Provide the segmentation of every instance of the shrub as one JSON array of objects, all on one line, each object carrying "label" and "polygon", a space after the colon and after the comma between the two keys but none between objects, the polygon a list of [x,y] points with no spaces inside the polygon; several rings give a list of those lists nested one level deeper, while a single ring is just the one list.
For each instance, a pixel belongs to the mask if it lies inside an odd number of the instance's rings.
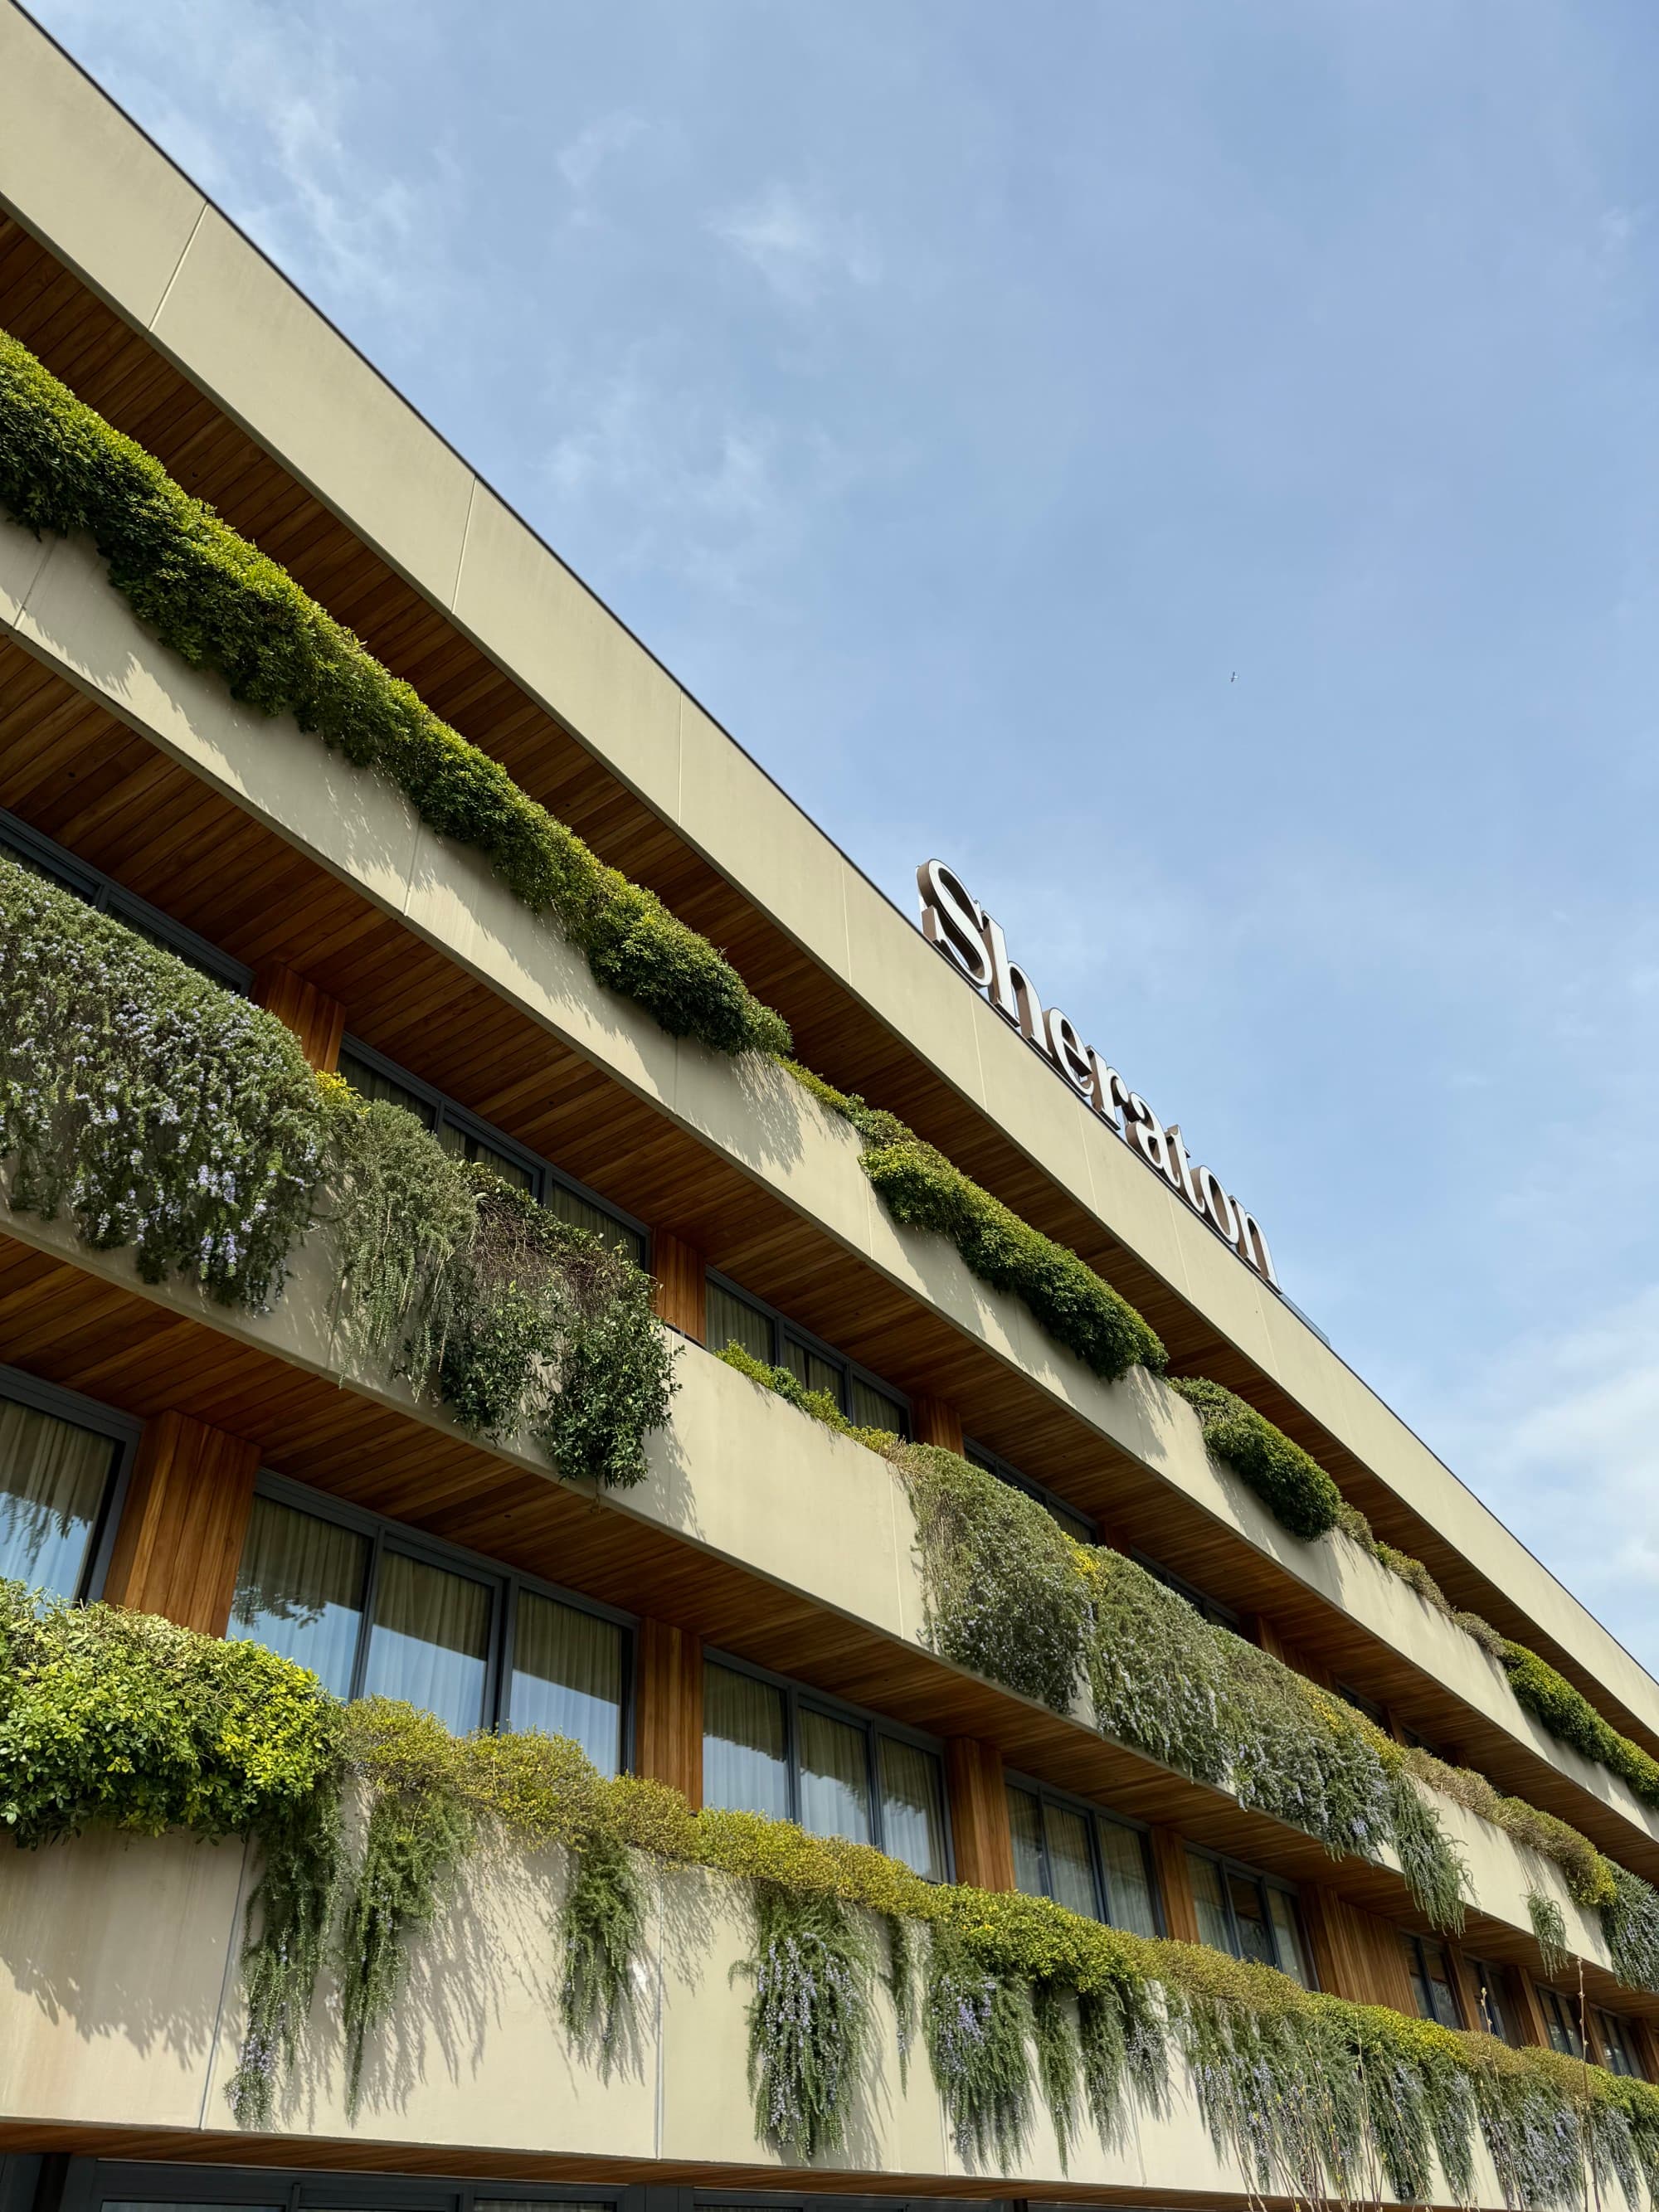
[{"label": "shrub", "polygon": [[1613,1729],[1579,1692],[1552,1666],[1522,1645],[1506,1640],[1501,1658],[1517,1699],[1555,1735],[1623,1779],[1643,1802],[1659,1807],[1659,1764],[1644,1750]]},{"label": "shrub", "polygon": [[749,1966],[756,1987],[750,2009],[749,2068],[758,2136],[804,2161],[839,2148],[844,2136],[849,2094],[862,2075],[870,2041],[872,1948],[866,1932],[837,1899],[761,1882],[754,1887],[755,1954]]},{"label": "shrub", "polygon": [[530,910],[551,914],[604,985],[636,999],[672,1036],[693,1036],[720,1053],[787,1052],[790,1035],[782,1018],[755,999],[722,955],[669,912],[656,895],[601,864],[580,838],[517,787],[504,768],[443,722],[284,571],[176,484],[155,459],[82,404],[15,338],[0,332],[0,502],[35,533],[88,532],[136,615],[192,665],[217,671],[235,698],[271,715],[291,714],[302,729],[399,787],[434,833],[474,848]]},{"label": "shrub", "polygon": [[1339,1524],[1343,1502],[1334,1482],[1310,1455],[1259,1413],[1223,1386],[1201,1377],[1171,1378],[1170,1385],[1198,1413],[1206,1449],[1236,1471],[1290,1532],[1310,1541]]}]

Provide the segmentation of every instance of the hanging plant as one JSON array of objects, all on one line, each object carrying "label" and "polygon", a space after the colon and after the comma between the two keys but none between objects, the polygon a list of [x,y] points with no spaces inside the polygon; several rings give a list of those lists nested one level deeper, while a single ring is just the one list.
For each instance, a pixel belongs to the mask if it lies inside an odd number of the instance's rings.
[{"label": "hanging plant", "polygon": [[833,1897],[793,1892],[763,1881],[753,1891],[756,1951],[750,1964],[756,1990],[749,2009],[749,2069],[757,2133],[790,2155],[807,2161],[841,2147],[851,2101],[865,2069],[870,2038],[870,1993],[872,1964],[868,1941],[844,1905]]}]

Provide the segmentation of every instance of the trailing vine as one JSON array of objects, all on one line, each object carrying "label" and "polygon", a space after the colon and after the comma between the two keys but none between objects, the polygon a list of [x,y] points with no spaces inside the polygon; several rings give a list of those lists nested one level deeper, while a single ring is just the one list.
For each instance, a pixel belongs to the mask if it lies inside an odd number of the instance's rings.
[{"label": "trailing vine", "polygon": [[193,666],[212,668],[227,680],[232,696],[270,715],[292,714],[300,727],[398,787],[436,834],[473,847],[530,911],[550,913],[602,984],[636,999],[672,1036],[693,1036],[720,1053],[787,1051],[790,1034],[782,1017],[755,999],[728,961],[647,890],[601,863],[580,838],[520,788],[500,763],[465,740],[275,563],[179,487],[155,458],[82,403],[13,337],[0,331],[0,503],[35,534],[88,532],[136,616]]},{"label": "trailing vine", "polygon": [[602,2059],[609,2060],[616,2052],[630,2014],[631,1967],[641,1948],[645,1925],[645,1899],[636,1868],[629,1854],[615,1835],[598,1834],[577,1851],[559,1923],[565,1967],[560,1990],[560,2017],[573,2042],[596,2042]]},{"label": "trailing vine", "polygon": [[865,2069],[871,2030],[872,1948],[868,1934],[839,1899],[763,1881],[754,1885],[755,1954],[750,1966],[756,1992],[750,2008],[750,2071],[757,2136],[805,2160],[841,2148],[853,2092]]},{"label": "trailing vine", "polygon": [[1206,1449],[1233,1468],[1289,1531],[1310,1541],[1338,1525],[1343,1500],[1335,1483],[1310,1455],[1253,1407],[1222,1385],[1200,1377],[1170,1377],[1170,1388],[1187,1400],[1199,1417]]}]

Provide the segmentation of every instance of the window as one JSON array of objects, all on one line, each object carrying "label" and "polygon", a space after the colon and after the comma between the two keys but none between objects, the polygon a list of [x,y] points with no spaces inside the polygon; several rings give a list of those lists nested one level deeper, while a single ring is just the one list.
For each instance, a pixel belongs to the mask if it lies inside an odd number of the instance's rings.
[{"label": "window", "polygon": [[1540,1984],[1536,1989],[1549,2046],[1563,2055],[1581,2058],[1584,2056],[1583,2041],[1573,2002],[1560,1992]]},{"label": "window", "polygon": [[436,1714],[457,1734],[491,1725],[573,1737],[602,1772],[617,1773],[624,1763],[628,1634],[624,1621],[375,1516],[340,1508],[300,1486],[265,1476],[256,1496],[233,1600],[228,1636],[258,1642],[309,1668],[339,1697],[378,1694],[405,1699]]},{"label": "window", "polygon": [[1091,1545],[1098,1541],[1096,1523],[1041,1485],[1025,1476],[1000,1455],[971,1441],[964,1444],[964,1455],[972,1462],[1043,1506],[1062,1529],[1078,1541]]},{"label": "window", "polygon": [[1595,2008],[1591,2015],[1601,2049],[1601,2062],[1609,2072],[1631,2078],[1644,2078],[1636,2055],[1636,2044],[1631,2024],[1604,2010]]},{"label": "window", "polygon": [[1470,1956],[1466,1962],[1475,1995],[1478,2016],[1477,2024],[1480,2029],[1506,2043],[1514,2044],[1517,2039],[1512,2022],[1504,1972],[1500,1966]]},{"label": "window", "polygon": [[614,1243],[642,1267],[647,1261],[647,1237],[644,1225],[621,1212],[514,1140],[353,1037],[345,1038],[339,1054],[338,1073],[363,1098],[395,1105],[412,1114],[454,1156],[483,1166],[524,1191],[560,1218]]},{"label": "window", "polygon": [[1388,1726],[1386,1711],[1382,1705],[1347,1684],[1339,1680],[1333,1683],[1334,1693],[1368,1719],[1387,1733]]},{"label": "window", "polygon": [[137,1426],[68,1392],[56,1390],[15,1371],[0,1368],[0,1577],[72,1601],[93,1595],[101,1577],[107,1538],[112,1534],[112,1503]]},{"label": "window", "polygon": [[1459,2028],[1464,2025],[1462,2009],[1443,1945],[1413,1935],[1401,1935],[1419,2016],[1448,2027]]},{"label": "window", "polygon": [[1273,1966],[1308,1989],[1316,1988],[1292,1890],[1243,1866],[1188,1847],[1188,1856],[1200,1940],[1241,1960]]},{"label": "window", "polygon": [[1244,1632],[1240,1615],[1146,1553],[1137,1551],[1132,1554],[1137,1564],[1163,1584],[1182,1596],[1207,1621],[1243,1638]]},{"label": "window", "polygon": [[251,988],[253,972],[199,935],[4,810],[0,810],[0,848],[35,873],[77,896],[240,994],[246,995]]},{"label": "window", "polygon": [[1036,1784],[1010,1781],[1006,1792],[1013,1842],[1016,1888],[1026,1894],[1048,1897],[1073,1911],[1132,1932],[1154,1937],[1161,1932],[1146,1838],[1141,1832],[1079,1801],[1069,1800]]},{"label": "window", "polygon": [[846,1419],[860,1426],[884,1430],[898,1437],[909,1434],[909,1405],[878,1379],[787,1321],[781,1313],[711,1271],[707,1279],[706,1337],[708,1348],[717,1353],[733,1343],[762,1364],[783,1367],[808,1389],[826,1393]]},{"label": "window", "polygon": [[949,1880],[950,1866],[941,1759],[936,1746],[870,1715],[819,1698],[787,1682],[733,1662],[708,1656],[704,1666],[703,1802],[714,1808],[755,1811],[773,1818],[795,1820],[811,1832],[874,1844],[931,1881]]},{"label": "window", "polygon": [[643,2201],[639,2190],[591,2190],[580,2184],[451,2179],[356,2172],[275,2172],[253,2167],[173,2166],[78,2159],[70,2160],[63,2187],[63,2212],[617,2212]]}]

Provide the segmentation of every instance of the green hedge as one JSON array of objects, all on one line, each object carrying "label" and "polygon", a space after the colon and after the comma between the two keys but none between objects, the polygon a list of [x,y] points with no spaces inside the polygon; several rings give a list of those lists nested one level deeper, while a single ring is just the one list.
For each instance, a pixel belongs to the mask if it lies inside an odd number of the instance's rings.
[{"label": "green hedge", "polygon": [[797,1062],[786,1062],[790,1073],[824,1105],[853,1125],[863,1142],[863,1170],[897,1221],[948,1237],[972,1272],[988,1285],[1019,1297],[1046,1331],[1105,1380],[1117,1379],[1136,1364],[1161,1372],[1167,1357],[1160,1339],[1135,1309],[1070,1249],[1030,1227],[890,1113],[870,1107],[859,1096],[844,1094]]},{"label": "green hedge", "polygon": [[1206,1449],[1233,1468],[1291,1533],[1310,1540],[1340,1524],[1343,1502],[1335,1483],[1310,1455],[1271,1422],[1224,1386],[1201,1377],[1171,1378],[1171,1387],[1188,1401],[1198,1413]]},{"label": "green hedge", "polygon": [[289,575],[174,482],[155,458],[82,404],[14,337],[0,332],[0,504],[34,532],[91,533],[113,582],[154,633],[193,665],[216,670],[236,698],[272,715],[288,714],[358,766],[377,771],[404,793],[434,833],[477,849],[501,878],[532,912],[551,912],[603,985],[635,999],[673,1036],[692,1036],[721,1053],[787,1051],[791,1039],[784,1018],[754,998],[728,962],[648,890],[600,863],[583,842],[518,787],[505,769],[447,726]]},{"label": "green hedge", "polygon": [[1626,1781],[1637,1796],[1650,1806],[1659,1806],[1659,1763],[1639,1746],[1612,1727],[1574,1686],[1540,1656],[1518,1643],[1506,1642],[1503,1659],[1516,1698],[1556,1736]]}]

